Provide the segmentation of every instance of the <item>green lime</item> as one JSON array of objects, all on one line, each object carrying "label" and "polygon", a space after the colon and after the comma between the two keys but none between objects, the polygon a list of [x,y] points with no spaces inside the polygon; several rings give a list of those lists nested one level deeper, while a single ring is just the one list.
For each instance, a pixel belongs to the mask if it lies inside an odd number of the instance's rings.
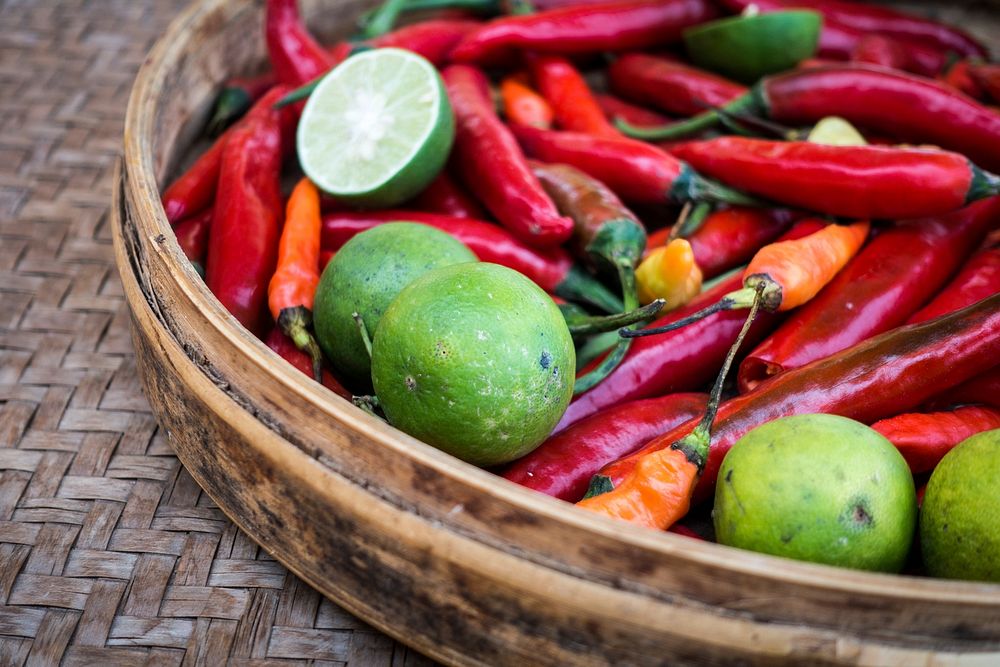
[{"label": "green lime", "polygon": [[754,15],[735,16],[705,23],[685,30],[683,36],[688,54],[696,65],[750,84],[763,76],[789,69],[815,54],[823,18],[818,12],[809,10],[787,10]]},{"label": "green lime", "polygon": [[353,314],[360,313],[370,335],[374,334],[386,309],[400,291],[412,281],[435,268],[462,262],[475,262],[477,258],[467,247],[447,233],[423,224],[407,222],[394,222],[380,225],[355,236],[340,249],[324,270],[315,297],[313,317],[317,340],[324,353],[338,371],[355,381],[367,386],[370,381],[370,359]]},{"label": "green lime", "polygon": [[933,472],[927,485],[920,516],[921,550],[929,575],[945,578],[1000,582],[1000,502],[1000,429],[977,434],[965,440],[944,456]]},{"label": "green lime", "polygon": [[298,157],[305,174],[322,190],[344,201],[360,205],[383,208],[405,201],[425,188],[444,166],[454,139],[454,117],[441,79],[435,68],[423,57],[402,49],[384,48],[365,51],[352,56],[328,74],[311,94],[305,106],[297,130]]},{"label": "green lime", "polygon": [[459,264],[435,270],[406,286],[384,314],[373,341],[372,380],[381,405],[391,424],[431,445],[479,466],[497,465],[521,457],[539,445],[557,424],[571,399],[575,372],[575,353],[571,336],[558,307],[546,293],[518,272],[492,263]]},{"label": "green lime", "polygon": [[713,515],[717,539],[722,544],[795,559],[866,570],[898,572],[904,564],[912,542],[917,516],[915,485],[905,460],[888,440],[865,425],[843,417],[815,414],[786,417],[769,422],[746,433],[727,454],[719,472]]}]

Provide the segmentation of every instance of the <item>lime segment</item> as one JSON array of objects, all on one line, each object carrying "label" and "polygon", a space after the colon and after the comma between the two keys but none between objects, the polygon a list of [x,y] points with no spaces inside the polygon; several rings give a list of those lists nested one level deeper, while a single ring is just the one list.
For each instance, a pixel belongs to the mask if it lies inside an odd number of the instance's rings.
[{"label": "lime segment", "polygon": [[366,206],[391,207],[415,195],[430,183],[444,165],[454,139],[454,118],[441,79],[434,67],[419,55],[400,49],[386,48],[366,51],[350,57],[324,78],[310,96],[302,114],[297,133],[297,152],[303,171],[322,190],[345,201]]},{"label": "lime segment", "polygon": [[686,30],[683,37],[689,56],[699,66],[751,84],[762,76],[789,69],[815,54],[823,18],[818,12],[807,10],[787,10],[755,15],[736,16],[706,23]]}]

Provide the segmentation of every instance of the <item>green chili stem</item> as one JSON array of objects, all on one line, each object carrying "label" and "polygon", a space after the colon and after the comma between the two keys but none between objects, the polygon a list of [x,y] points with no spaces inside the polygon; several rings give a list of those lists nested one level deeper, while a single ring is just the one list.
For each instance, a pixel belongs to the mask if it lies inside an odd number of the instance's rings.
[{"label": "green chili stem", "polygon": [[606,316],[594,316],[582,318],[575,318],[567,321],[570,332],[573,336],[588,335],[610,332],[614,330],[653,318],[660,312],[666,303],[665,299],[656,299],[648,305],[625,312]]},{"label": "green chili stem", "polygon": [[384,34],[392,30],[400,15],[404,8],[407,4],[408,0],[385,0],[365,24],[361,27],[360,36],[364,39],[371,39]]},{"label": "green chili stem", "polygon": [[[631,340],[623,337],[603,361],[593,370],[577,379],[574,385],[574,396],[589,390],[605,379],[620,364],[631,345]],[[636,310],[638,306],[638,296],[634,270],[634,266],[628,262],[618,262],[617,267],[622,288],[624,305],[626,312]]]},{"label": "green chili stem", "polygon": [[712,204],[707,202],[700,202],[692,208],[692,203],[688,202],[685,206],[678,220],[673,227],[669,236],[669,240],[673,240],[677,238],[688,238],[701,228],[713,208]]},{"label": "green chili stem", "polygon": [[323,356],[318,344],[308,329],[312,324],[312,312],[303,306],[297,306],[289,308],[285,308],[280,311],[277,323],[282,332],[289,337],[298,349],[308,354],[311,358],[313,377],[318,382],[322,382],[322,372]]},{"label": "green chili stem", "polygon": [[372,355],[372,345],[369,333],[361,315],[357,312],[353,312],[352,317],[356,324],[363,343],[370,360]]}]

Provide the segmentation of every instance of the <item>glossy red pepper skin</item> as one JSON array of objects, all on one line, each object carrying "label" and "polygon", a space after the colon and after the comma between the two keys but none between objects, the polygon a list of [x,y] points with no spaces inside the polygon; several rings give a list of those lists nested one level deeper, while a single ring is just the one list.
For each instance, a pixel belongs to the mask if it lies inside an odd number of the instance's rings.
[{"label": "glossy red pepper skin", "polygon": [[498,117],[489,94],[487,78],[479,69],[465,65],[452,65],[443,70],[442,75],[455,114],[456,132],[453,154],[458,172],[467,186],[486,206],[497,220],[524,242],[541,247],[557,245],[567,240],[572,233],[573,223],[571,219],[560,214],[535,177],[511,132]]},{"label": "glossy red pepper skin", "polygon": [[609,68],[609,84],[612,91],[626,99],[644,105],[648,105],[677,116],[691,116],[702,112],[711,107],[721,106],[746,93],[747,88],[722,77],[682,63],[639,53],[631,53],[618,58]]},{"label": "glossy red pepper skin", "polygon": [[670,120],[661,114],[627,102],[608,94],[597,94],[596,99],[609,121],[613,122],[616,118],[620,118],[632,125],[639,126],[659,126]]},{"label": "glossy red pepper skin", "polygon": [[[288,336],[287,336],[276,327],[271,330],[264,342],[269,348],[298,370],[311,379],[312,375],[312,362],[309,355],[298,349]],[[330,371],[324,368],[322,372],[322,384],[339,396],[349,401],[352,399],[352,393],[345,388]]]},{"label": "glossy red pepper skin", "polygon": [[[712,493],[722,461],[733,444],[754,427],[784,416],[815,413],[835,414],[867,423],[914,409],[943,389],[960,384],[1000,358],[1000,299],[998,295],[950,315],[925,323],[898,328],[831,356],[779,376],[754,391],[729,400],[721,405],[713,426],[710,452],[695,493],[695,501],[704,500]],[[670,431],[628,456],[603,468],[600,474],[616,485],[625,477],[642,455],[665,448],[691,432],[700,420],[695,419]]]},{"label": "glossy red pepper skin", "polygon": [[[688,238],[696,261],[705,278],[712,278],[749,261],[760,248],[774,240],[791,225],[796,215],[790,211],[782,209],[759,209],[734,207],[714,212],[708,216],[702,226]],[[821,228],[817,221],[816,229]]]},{"label": "glossy red pepper skin", "polygon": [[334,58],[307,31],[300,17],[297,0],[267,0],[265,19],[265,36],[270,62],[279,82],[296,88],[307,83],[329,70],[336,64]]},{"label": "glossy red pepper skin", "polygon": [[[176,179],[162,194],[162,203],[168,220],[174,224],[185,218],[201,212],[210,207],[215,197],[222,156],[226,142],[239,123],[219,136],[210,148],[201,155],[190,168]],[[289,92],[289,88],[279,85],[264,94],[253,106],[244,118],[244,121],[256,115],[267,115],[271,113],[271,106]],[[284,137],[290,137],[294,130],[295,120],[293,113],[285,112],[280,115]],[[288,151],[295,143],[286,141]]]},{"label": "glossy red pepper skin", "polygon": [[471,20],[449,19],[436,19],[421,22],[402,27],[371,40],[373,45],[380,48],[387,47],[401,48],[419,54],[438,67],[445,65],[449,60],[450,53],[463,37],[482,27],[482,22]]},{"label": "glossy red pepper skin", "polygon": [[179,245],[187,258],[197,265],[203,267],[212,217],[213,209],[207,209],[201,213],[181,221],[173,228]]},{"label": "glossy red pepper skin", "polygon": [[965,439],[983,431],[1000,428],[1000,410],[977,406],[967,406],[950,411],[927,413],[907,413],[879,421],[871,425],[872,429],[881,434],[896,446],[914,474],[931,471],[949,451]]},{"label": "glossy red pepper skin", "polygon": [[1000,114],[941,82],[901,72],[857,64],[795,71],[766,78],[755,91],[760,108],[773,120],[791,125],[812,123],[830,115],[843,117],[855,125],[911,143],[935,145],[964,154],[982,168],[1000,170]]},{"label": "glossy red pepper skin", "polygon": [[986,93],[973,77],[971,71],[974,63],[967,59],[955,63],[943,73],[937,77],[939,80],[974,99],[982,101],[987,97]]},{"label": "glossy red pepper skin", "polygon": [[902,324],[941,287],[961,264],[1000,214],[1000,197],[972,205],[943,218],[933,218],[900,224],[876,236],[814,299],[791,315],[780,328],[746,357],[739,367],[738,380],[740,390],[746,392],[771,377],[834,354]]},{"label": "glossy red pepper skin", "polygon": [[995,103],[1000,104],[1000,65],[994,64],[976,64],[969,67],[969,73],[972,79],[985,94],[989,98]]},{"label": "glossy red pepper skin", "polygon": [[225,308],[246,328],[260,337],[270,323],[267,307],[267,288],[275,268],[283,210],[279,181],[282,159],[282,134],[279,110],[252,118],[236,127],[227,141],[223,152],[206,265],[206,283]]},{"label": "glossy red pepper skin", "polygon": [[504,478],[526,487],[569,502],[576,502],[583,497],[590,479],[603,466],[634,451],[656,436],[702,414],[707,404],[707,395],[699,393],[679,393],[661,397],[628,402],[612,406],[589,417],[550,437],[531,453],[513,463],[501,473]]},{"label": "glossy red pepper skin", "polygon": [[1000,292],[1000,248],[993,247],[980,251],[968,260],[955,277],[931,302],[908,319],[908,324],[926,321],[968,306],[980,300]]},{"label": "glossy red pepper skin", "polygon": [[622,135],[607,119],[584,78],[569,60],[559,56],[544,55],[528,58],[531,75],[537,89],[548,102],[554,113],[556,123],[561,129],[599,136],[618,137]]},{"label": "glossy red pepper skin", "polygon": [[481,205],[453,179],[447,171],[442,171],[427,188],[416,197],[412,203],[415,208],[425,211],[454,217],[484,220],[489,216]]},{"label": "glossy red pepper skin", "polygon": [[914,49],[913,45],[885,35],[871,34],[861,38],[851,53],[850,61],[864,63],[921,74],[925,76],[935,76],[945,69],[948,57],[946,53],[930,49]]},{"label": "glossy red pepper skin", "polygon": [[933,408],[937,408],[965,404],[983,404],[1000,409],[1000,366],[996,366],[991,370],[983,373],[937,396],[928,405]]},{"label": "glossy red pepper skin", "polygon": [[565,7],[525,15],[497,18],[465,37],[455,48],[450,57],[456,62],[487,63],[503,59],[513,48],[565,55],[609,51],[613,52],[659,46],[679,40],[684,29],[715,17],[718,13],[708,0],[623,0],[616,2]]},{"label": "glossy red pepper skin", "polygon": [[735,136],[688,143],[674,149],[673,154],[688,163],[698,172],[732,186],[786,205],[838,216],[862,219],[904,219],[943,214],[959,209],[976,196],[976,170],[963,155],[950,152],[875,146],[831,146],[805,142],[774,141]]}]

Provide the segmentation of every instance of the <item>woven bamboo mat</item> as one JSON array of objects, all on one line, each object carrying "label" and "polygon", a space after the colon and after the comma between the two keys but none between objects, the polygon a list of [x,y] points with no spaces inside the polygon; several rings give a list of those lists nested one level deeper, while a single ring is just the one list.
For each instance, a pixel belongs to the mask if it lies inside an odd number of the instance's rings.
[{"label": "woven bamboo mat", "polygon": [[428,661],[347,614],[284,569],[225,518],[177,461],[141,395],[127,327],[128,319],[115,267],[107,218],[113,165],[121,146],[122,120],[133,76],[147,51],[185,0],[0,0],[0,665],[225,664],[276,664],[425,665]]}]

